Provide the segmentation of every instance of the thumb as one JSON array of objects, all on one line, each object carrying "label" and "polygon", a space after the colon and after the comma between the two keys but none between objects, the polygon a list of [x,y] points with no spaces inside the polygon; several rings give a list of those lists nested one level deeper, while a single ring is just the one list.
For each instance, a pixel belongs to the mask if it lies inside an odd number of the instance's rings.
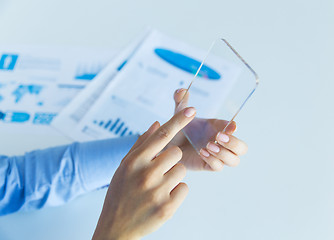
[{"label": "thumb", "polygon": [[236,123],[235,121],[231,121],[231,123],[230,121],[224,129],[224,132],[227,134],[231,135],[236,131],[237,127]]},{"label": "thumb", "polygon": [[174,94],[175,109],[175,113],[177,113],[182,110],[188,106],[189,97],[189,93],[187,89],[181,88],[177,90],[176,90]]}]

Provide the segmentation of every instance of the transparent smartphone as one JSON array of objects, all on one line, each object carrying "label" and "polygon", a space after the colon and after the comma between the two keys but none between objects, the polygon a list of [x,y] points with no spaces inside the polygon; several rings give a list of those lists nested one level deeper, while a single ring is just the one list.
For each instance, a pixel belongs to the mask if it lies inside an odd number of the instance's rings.
[{"label": "transparent smartphone", "polygon": [[197,111],[196,118],[182,130],[198,154],[201,148],[205,148],[209,141],[215,142],[217,134],[221,131],[225,132],[233,122],[235,118],[256,89],[259,83],[258,75],[256,73],[230,44],[224,39],[217,39],[211,46],[205,58],[199,66],[192,66],[197,70],[194,77],[190,83],[184,96],[176,109],[177,112],[189,106],[195,107]]}]

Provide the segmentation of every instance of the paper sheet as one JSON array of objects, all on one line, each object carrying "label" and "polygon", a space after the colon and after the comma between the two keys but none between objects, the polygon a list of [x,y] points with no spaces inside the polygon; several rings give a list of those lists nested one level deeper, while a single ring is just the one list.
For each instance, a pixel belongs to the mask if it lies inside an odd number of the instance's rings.
[{"label": "paper sheet", "polygon": [[[82,141],[123,136],[141,133],[147,129],[150,124],[157,120],[163,123],[173,115],[174,109],[173,94],[175,90],[181,87],[187,88],[206,52],[190,46],[174,39],[168,37],[156,31],[152,31],[132,57],[109,85],[103,93],[81,120],[76,127],[66,134],[77,141]],[[192,98],[196,105],[206,104],[211,101],[217,101],[221,95],[221,89],[228,89],[233,82],[239,70],[234,65],[228,65],[222,66],[220,61],[208,63],[211,67],[219,72],[221,68],[225,70],[224,76],[230,75],[229,81],[212,81],[208,78],[203,77],[203,81],[196,81],[194,85],[191,89]],[[207,111],[201,113],[207,116],[214,114],[218,111],[219,104],[212,104],[204,107]]]},{"label": "paper sheet", "polygon": [[42,134],[57,134],[57,132],[49,126],[56,115],[98,74],[113,57],[117,51],[109,49],[66,48],[28,46],[2,46],[0,49],[0,132],[11,132]]},{"label": "paper sheet", "polygon": [[101,72],[88,87],[81,91],[61,112],[54,120],[52,123],[53,127],[58,130],[65,135],[72,131],[90,109],[98,98],[100,97],[109,84],[126,65],[129,59],[130,59],[147,36],[150,30],[146,30],[134,41],[116,56]]}]

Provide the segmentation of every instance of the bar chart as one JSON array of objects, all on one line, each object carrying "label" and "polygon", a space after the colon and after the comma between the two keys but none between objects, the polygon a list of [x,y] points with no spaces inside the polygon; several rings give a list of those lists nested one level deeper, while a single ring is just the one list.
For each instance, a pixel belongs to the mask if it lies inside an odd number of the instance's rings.
[{"label": "bar chart", "polygon": [[94,120],[93,123],[104,130],[114,134],[120,136],[120,137],[129,135],[138,134],[138,133],[131,130],[121,118],[115,118],[117,119],[98,120]]}]

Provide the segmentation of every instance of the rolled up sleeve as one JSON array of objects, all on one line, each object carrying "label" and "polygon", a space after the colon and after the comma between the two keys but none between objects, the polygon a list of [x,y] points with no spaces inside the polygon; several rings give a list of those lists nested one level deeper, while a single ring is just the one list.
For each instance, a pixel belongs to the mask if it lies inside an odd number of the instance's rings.
[{"label": "rolled up sleeve", "polygon": [[27,211],[39,209],[48,206],[54,206],[61,205],[83,194],[103,187],[108,185],[112,177],[120,162],[130,149],[139,136],[130,136],[128,137],[118,138],[82,143],[74,143],[69,145],[33,151],[21,156],[0,156],[0,215],[4,215],[19,211]]}]

